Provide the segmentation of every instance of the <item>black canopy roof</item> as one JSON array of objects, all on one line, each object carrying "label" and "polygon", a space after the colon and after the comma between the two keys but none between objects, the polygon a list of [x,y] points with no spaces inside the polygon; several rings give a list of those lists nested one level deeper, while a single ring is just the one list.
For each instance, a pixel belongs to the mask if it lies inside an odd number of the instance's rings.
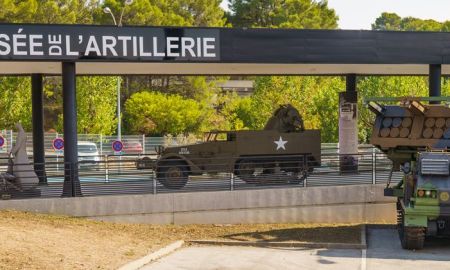
[{"label": "black canopy roof", "polygon": [[207,28],[90,26],[84,25],[45,25],[23,24],[0,24],[0,74],[27,74],[31,73],[60,74],[62,61],[75,61],[78,74],[187,74],[252,74],[256,75],[271,74],[305,75],[346,74],[350,73],[384,75],[427,75],[429,64],[441,64],[444,76],[450,74],[450,33],[436,32],[419,32],[326,30],[266,29]]}]

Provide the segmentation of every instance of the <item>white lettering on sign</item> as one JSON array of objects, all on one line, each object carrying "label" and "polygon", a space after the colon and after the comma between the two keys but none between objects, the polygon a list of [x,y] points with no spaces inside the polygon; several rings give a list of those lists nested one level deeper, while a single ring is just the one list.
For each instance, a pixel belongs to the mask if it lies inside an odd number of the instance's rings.
[{"label": "white lettering on sign", "polygon": [[29,36],[30,44],[30,55],[44,55],[44,53],[42,49],[42,45],[43,35],[31,35]]},{"label": "white lettering on sign", "polygon": [[179,154],[183,155],[187,155],[190,154],[190,150],[189,152],[188,148],[180,148],[179,153]]},{"label": "white lettering on sign", "polygon": [[[147,59],[152,58],[158,59],[167,57],[176,58],[198,58],[209,59],[218,57],[219,51],[216,34],[208,35],[214,31],[206,30],[202,30],[197,34],[192,30],[193,36],[165,36],[159,32],[154,31],[159,35],[152,34],[146,35],[141,31],[139,35],[111,35],[113,34],[102,35],[95,32],[90,32],[86,34],[77,33],[72,35],[66,33],[60,34],[54,31],[44,31],[40,33],[37,30],[30,33],[26,31],[27,26],[10,29],[8,33],[2,31],[0,26],[0,59],[2,56],[11,57],[18,56],[22,59],[26,56],[36,56],[40,59],[47,56],[56,56],[74,58],[82,56],[86,59],[93,57],[97,58],[102,57],[115,58],[134,57]],[[207,33],[205,36],[199,37],[198,35]]]},{"label": "white lettering on sign", "polygon": [[140,53],[139,51],[140,56],[146,57],[150,57],[152,56],[151,52],[145,52],[144,49],[144,39],[143,37],[139,37],[139,41]]},{"label": "white lettering on sign", "polygon": [[49,48],[49,55],[54,56],[61,56],[62,54],[62,50],[61,43],[62,45],[61,35],[49,35],[48,38],[48,44],[52,45]]},{"label": "white lettering on sign", "polygon": [[195,53],[193,49],[195,44],[195,42],[193,38],[185,37],[184,36],[181,40],[181,45],[182,51],[181,49],[182,55],[182,57],[185,57],[186,55],[186,51],[188,51],[189,52],[191,57],[196,57]]},{"label": "white lettering on sign", "polygon": [[79,53],[75,51],[71,51],[71,47],[70,42],[71,39],[70,36],[66,35],[66,55],[71,56],[78,56],[79,54]]},{"label": "white lettering on sign", "polygon": [[112,36],[103,36],[102,39],[103,52],[103,56],[108,56],[108,50],[114,56],[118,56],[117,51],[116,53],[115,47],[117,43],[116,38]]},{"label": "white lettering on sign", "polygon": [[153,37],[153,49],[154,53],[153,53],[155,57],[164,57],[165,55],[165,53],[163,52],[158,52],[158,41],[157,37]]},{"label": "white lettering on sign", "polygon": [[176,51],[179,49],[178,44],[179,38],[177,37],[168,37],[167,40],[167,47],[166,45],[167,51],[167,56],[170,57],[179,57],[179,53],[174,51]]},{"label": "white lettering on sign", "polygon": [[118,36],[118,40],[122,42],[122,52],[123,56],[128,56],[128,41],[131,41],[131,37],[127,36]]},{"label": "white lettering on sign", "polygon": [[95,36],[90,36],[88,42],[84,55],[87,56],[91,56],[91,53],[95,53],[97,57],[98,56],[101,56],[101,53],[96,40]]},{"label": "white lettering on sign", "polygon": [[[16,34],[14,35],[13,36],[13,51],[14,55],[27,55],[26,46],[26,38],[27,36],[23,34]],[[18,33],[21,33],[23,29],[19,29]],[[21,47],[25,49],[20,49]]]},{"label": "white lettering on sign", "polygon": [[7,42],[10,40],[9,36],[4,34],[0,34],[0,55],[9,55],[11,51],[11,48],[9,43]]},{"label": "white lettering on sign", "polygon": [[203,41],[203,56],[206,57],[216,57],[216,54],[212,52],[208,52],[213,49],[214,49],[215,46],[214,45],[215,39],[213,38],[204,38]]}]

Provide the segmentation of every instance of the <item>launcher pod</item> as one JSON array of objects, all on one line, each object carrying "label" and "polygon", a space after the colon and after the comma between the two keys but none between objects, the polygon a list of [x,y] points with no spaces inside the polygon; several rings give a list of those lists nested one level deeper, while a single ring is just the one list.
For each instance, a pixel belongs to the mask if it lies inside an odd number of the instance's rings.
[{"label": "launcher pod", "polygon": [[[450,235],[450,154],[449,150],[450,144],[450,109],[448,104],[426,104],[426,101],[449,101],[448,98],[417,98],[407,97],[394,99],[371,99],[368,103],[369,109],[376,114],[376,117],[372,132],[371,143],[383,151],[393,162],[392,171],[400,169],[404,172],[402,180],[396,186],[391,186],[391,173],[385,189],[385,196],[392,196],[397,197],[397,216],[398,230],[403,249],[420,249],[424,247],[425,236],[439,236]],[[386,105],[380,103],[397,101],[399,105]]]}]

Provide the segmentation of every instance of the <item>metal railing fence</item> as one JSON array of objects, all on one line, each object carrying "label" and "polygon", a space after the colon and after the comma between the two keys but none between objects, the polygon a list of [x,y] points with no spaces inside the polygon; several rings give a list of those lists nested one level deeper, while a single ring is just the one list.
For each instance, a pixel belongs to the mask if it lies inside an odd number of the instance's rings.
[{"label": "metal railing fence", "polygon": [[[237,190],[280,188],[300,188],[307,187],[370,184],[377,184],[386,183],[392,167],[392,163],[384,154],[375,152],[370,147],[368,151],[361,151],[353,156],[357,162],[357,166],[346,169],[342,161],[342,156],[331,151],[323,153],[321,157],[321,164],[317,165],[314,161],[307,156],[262,157],[246,157],[245,159],[233,157],[222,157],[192,160],[199,167],[196,169],[179,160],[166,161],[157,167],[152,166],[142,169],[137,169],[136,164],[141,155],[132,154],[116,155],[105,154],[100,156],[81,160],[75,165],[65,164],[61,157],[55,156],[46,157],[45,170],[47,183],[43,184],[19,184],[19,189],[13,185],[18,183],[13,179],[8,179],[8,158],[0,158],[0,193],[3,198],[23,198],[72,196],[72,191],[78,187],[72,183],[79,179],[79,195],[86,196],[94,196],[120,194],[152,194],[182,192]],[[22,181],[27,182],[27,173],[32,171],[33,166],[43,164],[14,164],[14,174],[25,175]],[[401,172],[394,172],[392,182],[395,183],[401,179]],[[150,155],[149,164],[156,164],[156,156]],[[71,175],[68,171],[76,173]]]}]

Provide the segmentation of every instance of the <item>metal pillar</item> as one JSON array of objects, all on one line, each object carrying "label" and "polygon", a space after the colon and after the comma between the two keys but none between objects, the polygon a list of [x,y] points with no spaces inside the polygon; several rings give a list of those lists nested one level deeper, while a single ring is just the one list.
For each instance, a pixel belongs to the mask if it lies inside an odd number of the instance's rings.
[{"label": "metal pillar", "polygon": [[47,184],[47,179],[45,169],[45,160],[44,137],[44,123],[43,96],[43,78],[42,74],[32,74],[31,78],[32,88],[32,116],[33,152],[34,168],[35,172],[39,179],[39,184]]},{"label": "metal pillar", "polygon": [[64,62],[62,65],[62,75],[63,97],[63,117],[64,139],[64,158],[65,168],[64,177],[63,196],[81,196],[81,189],[78,174],[77,129],[77,116],[76,93],[76,76],[75,63],[71,62]]},{"label": "metal pillar", "polygon": [[356,76],[355,74],[350,74],[346,76],[346,91],[339,93],[339,143],[340,165],[340,170],[342,173],[347,172],[357,172],[358,157],[354,155],[358,153],[358,147],[357,106]]},{"label": "metal pillar", "polygon": [[[441,95],[441,65],[439,64],[433,64],[429,65],[429,96],[432,97],[440,97]],[[441,102],[437,101],[431,101],[430,104],[438,104]]]},{"label": "metal pillar", "polygon": [[346,91],[347,93],[356,94],[356,74],[350,74],[346,75]]}]

